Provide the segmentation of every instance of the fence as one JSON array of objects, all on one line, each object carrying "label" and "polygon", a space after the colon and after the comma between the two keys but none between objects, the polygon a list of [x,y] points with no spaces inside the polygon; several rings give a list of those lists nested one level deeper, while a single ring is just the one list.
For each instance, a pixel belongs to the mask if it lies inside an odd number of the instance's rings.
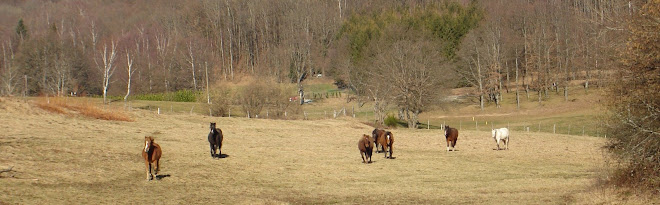
[{"label": "fence", "polygon": [[[497,121],[480,119],[473,117],[472,118],[439,120],[420,119],[419,129],[442,129],[447,125],[462,130],[489,131],[494,128],[499,128],[506,127],[510,130],[516,132],[536,132],[560,134],[602,137],[607,137],[605,133],[605,127],[600,122],[586,122],[578,123],[547,120],[533,122],[529,121]],[[353,107],[340,107],[329,109],[308,109],[295,112],[286,111],[282,117],[275,117],[270,110],[264,110],[258,114],[243,113],[240,109],[230,109],[227,117],[238,117],[262,119],[288,119],[311,120],[332,119],[346,117],[359,118],[360,120],[373,121],[374,115],[370,108],[359,108]],[[172,105],[168,107],[148,106],[141,109],[152,110],[158,114],[180,113],[199,114],[204,114],[200,108],[196,108],[194,105],[189,108],[182,108],[174,109]]]}]

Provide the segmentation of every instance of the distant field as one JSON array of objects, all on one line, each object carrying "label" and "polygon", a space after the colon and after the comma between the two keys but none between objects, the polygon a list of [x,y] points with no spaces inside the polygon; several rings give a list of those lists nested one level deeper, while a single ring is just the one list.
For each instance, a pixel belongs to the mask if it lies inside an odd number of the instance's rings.
[{"label": "distant field", "polygon": [[[134,122],[103,121],[83,117],[50,113],[35,107],[33,102],[4,97],[0,102],[0,169],[13,166],[14,171],[0,174],[0,203],[47,203],[51,204],[92,203],[196,203],[219,202],[227,204],[280,203],[384,203],[407,204],[423,203],[434,204],[460,203],[467,204],[522,204],[609,203],[617,201],[616,196],[596,186],[599,176],[606,172],[602,147],[605,141],[601,138],[557,134],[513,132],[509,151],[494,151],[495,144],[487,131],[461,130],[456,152],[446,152],[444,140],[439,130],[420,130],[395,129],[394,159],[384,159],[382,154],[375,154],[373,164],[362,164],[356,145],[359,135],[370,132],[372,128],[353,118],[318,120],[278,120],[210,117],[184,113],[159,115],[152,111],[136,110],[128,112]],[[168,176],[158,181],[146,182],[143,160],[139,157],[144,135],[153,135],[163,149],[162,170],[160,174]],[[208,122],[217,122],[225,135],[223,151],[229,157],[222,159],[210,158],[206,138]]]}]

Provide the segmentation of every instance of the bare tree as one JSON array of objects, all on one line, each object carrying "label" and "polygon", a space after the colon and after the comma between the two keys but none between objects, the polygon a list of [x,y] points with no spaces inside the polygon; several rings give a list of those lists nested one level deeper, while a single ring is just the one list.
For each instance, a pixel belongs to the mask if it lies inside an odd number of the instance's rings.
[{"label": "bare tree", "polygon": [[128,50],[126,50],[126,55],[127,65],[126,69],[127,73],[127,91],[125,96],[124,97],[124,102],[126,102],[131,92],[131,81],[133,74],[136,70],[137,69],[132,69],[133,63],[133,59],[131,59],[131,56]]},{"label": "bare tree", "polygon": [[18,75],[17,69],[14,64],[15,55],[13,49],[10,45],[3,43],[2,46],[3,54],[2,69],[0,69],[0,74],[2,78],[3,86],[3,93],[6,95],[12,95],[14,92],[16,83],[17,83],[15,79]]},{"label": "bare tree", "polygon": [[187,46],[188,48],[188,54],[186,60],[190,65],[190,67],[192,75],[193,87],[196,92],[197,89],[197,84],[195,72],[196,71],[195,66],[195,57],[193,53],[193,43],[191,42],[189,42]]},{"label": "bare tree", "polygon": [[115,71],[115,67],[114,63],[116,59],[116,45],[115,41],[111,41],[111,49],[109,54],[108,52],[107,43],[104,44],[102,51],[98,51],[101,59],[101,63],[99,63],[97,58],[94,59],[98,69],[102,72],[103,76],[103,100],[104,104],[107,104],[107,95],[108,89],[110,85],[110,80]]}]

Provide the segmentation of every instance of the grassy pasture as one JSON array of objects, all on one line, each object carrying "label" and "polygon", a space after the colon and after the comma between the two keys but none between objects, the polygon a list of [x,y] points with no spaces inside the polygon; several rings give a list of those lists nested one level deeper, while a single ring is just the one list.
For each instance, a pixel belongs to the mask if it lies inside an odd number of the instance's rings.
[{"label": "grassy pasture", "polygon": [[[600,203],[613,201],[609,191],[594,191],[598,176],[605,172],[603,154],[600,148],[605,143],[602,138],[563,135],[559,134],[513,132],[510,151],[496,151],[489,132],[465,130],[460,133],[456,152],[445,152],[445,143],[439,130],[423,130],[395,129],[394,159],[384,159],[382,153],[374,154],[374,164],[362,164],[357,147],[358,136],[373,129],[352,118],[320,120],[281,120],[230,118],[214,118],[198,115],[181,114],[159,115],[153,112],[138,110],[130,112],[133,122],[104,121],[86,117],[57,114],[36,108],[34,103],[10,98],[0,101],[0,168],[14,167],[14,171],[0,174],[0,203],[40,203],[59,204],[82,203],[156,203],[155,198],[166,204],[218,202],[229,204],[280,203],[388,203],[405,204],[418,203],[445,204],[449,203],[526,204]],[[159,180],[148,182],[140,152],[144,135],[153,135],[163,149],[161,176],[167,176]],[[206,138],[208,124],[216,121],[225,134],[223,152],[229,157],[221,159],[211,159]]]}]

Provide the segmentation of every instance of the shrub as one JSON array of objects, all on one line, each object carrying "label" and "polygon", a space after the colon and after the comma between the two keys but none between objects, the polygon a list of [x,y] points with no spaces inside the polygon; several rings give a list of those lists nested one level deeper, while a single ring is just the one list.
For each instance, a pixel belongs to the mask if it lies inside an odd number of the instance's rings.
[{"label": "shrub", "polygon": [[227,116],[231,107],[232,103],[232,99],[234,98],[234,92],[229,85],[225,84],[220,84],[213,87],[209,94],[210,96],[211,104],[207,106],[209,107],[213,116]]},{"label": "shrub", "polygon": [[394,115],[390,114],[388,114],[386,118],[384,120],[384,124],[389,127],[396,127],[398,123],[398,121]]}]

